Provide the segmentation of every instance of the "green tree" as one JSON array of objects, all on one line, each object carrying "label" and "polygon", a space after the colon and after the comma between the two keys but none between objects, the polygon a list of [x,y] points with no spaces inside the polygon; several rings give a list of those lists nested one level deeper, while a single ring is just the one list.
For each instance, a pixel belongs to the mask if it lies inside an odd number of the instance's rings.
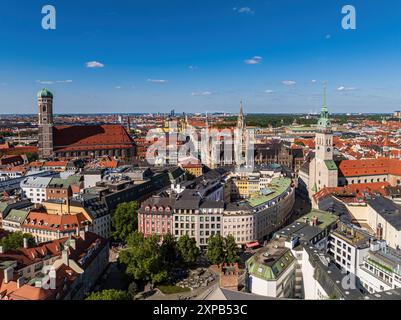
[{"label": "green tree", "polygon": [[177,246],[177,243],[174,237],[174,236],[169,233],[168,234],[164,236],[163,241],[160,247],[161,257],[162,255],[163,262],[169,271],[177,262],[178,252]]},{"label": "green tree", "polygon": [[28,162],[30,162],[37,161],[38,159],[38,154],[36,153],[29,152],[27,153],[26,154]]},{"label": "green tree", "polygon": [[225,254],[225,262],[230,263],[234,263],[239,261],[238,248],[234,238],[232,235],[228,235],[224,240]]},{"label": "green tree", "polygon": [[206,252],[206,258],[213,264],[221,264],[225,259],[225,250],[224,246],[225,244],[224,239],[221,235],[217,234],[212,236],[208,239],[208,244]]},{"label": "green tree", "polygon": [[130,300],[130,298],[128,294],[124,291],[112,289],[108,290],[105,290],[96,292],[92,292],[86,299],[87,300]]},{"label": "green tree", "polygon": [[128,291],[127,289],[128,295],[132,298],[130,299],[134,299],[134,298],[139,292],[139,287],[137,283],[135,282],[131,282],[129,286],[128,287]]},{"label": "green tree", "polygon": [[0,246],[2,246],[4,251],[15,249],[19,249],[23,247],[24,238],[28,238],[28,246],[30,247],[35,245],[35,238],[30,234],[19,232],[13,232],[8,235],[0,240]]},{"label": "green tree", "polygon": [[116,210],[112,217],[113,235],[114,238],[126,242],[129,235],[130,235],[137,229],[138,213],[139,204],[135,201],[126,203],[122,203],[118,205]]},{"label": "green tree", "polygon": [[148,281],[154,283],[158,283],[167,279],[168,273],[163,262],[162,255],[158,243],[158,239],[155,235],[144,239],[144,235],[136,231],[129,236],[127,242],[128,248],[120,253],[119,262],[125,266],[127,275],[138,281]]},{"label": "green tree", "polygon": [[188,266],[194,264],[196,260],[200,253],[199,249],[196,245],[196,240],[193,238],[191,238],[187,235],[183,235],[185,236],[180,237],[177,243],[178,253],[179,251],[180,259]]}]

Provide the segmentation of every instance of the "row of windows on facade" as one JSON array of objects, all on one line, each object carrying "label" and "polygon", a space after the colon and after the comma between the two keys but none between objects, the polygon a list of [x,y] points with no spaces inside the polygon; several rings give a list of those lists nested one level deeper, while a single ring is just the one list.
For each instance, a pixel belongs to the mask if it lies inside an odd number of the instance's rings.
[{"label": "row of windows on facade", "polygon": [[120,156],[130,155],[130,150],[128,149],[121,149],[123,150],[117,149],[115,150],[113,149],[109,150],[103,150],[87,151],[83,151],[63,152],[56,152],[55,155],[57,157],[65,157],[86,156],[99,156],[103,155],[118,156],[122,155]]},{"label": "row of windows on facade", "polygon": [[[195,231],[193,230],[175,230],[175,235],[178,236],[188,235],[189,236],[195,237]],[[201,236],[210,236],[217,235],[221,234],[219,230],[214,230],[216,231],[211,230],[213,231],[205,231],[205,233],[200,233]]]},{"label": "row of windows on facade", "polygon": [[[182,223],[175,223],[175,228],[188,229],[195,229],[196,227],[194,223],[191,224],[187,223],[186,224]],[[200,224],[200,229],[220,229],[220,224]]]},{"label": "row of windows on facade", "polygon": [[[255,230],[256,228],[257,227],[250,224],[244,224],[242,225],[233,225],[229,226],[225,225],[223,229],[231,229],[229,230],[238,229],[250,229]],[[167,226],[170,227],[170,222],[166,222],[162,221],[161,223],[152,221],[153,222],[146,221],[145,224],[145,228],[150,230],[150,226],[151,224],[153,228],[155,225],[158,229],[161,225],[163,227]],[[186,224],[182,223],[175,223],[175,228],[178,229],[178,228],[185,229],[195,229],[196,227],[194,223],[191,224],[187,223]],[[200,229],[220,229],[222,225],[218,224],[200,224]]]},{"label": "row of windows on facade", "polygon": [[[393,278],[401,284],[401,279],[398,275],[392,274],[394,273],[389,271],[383,268],[379,268],[379,267],[367,261],[365,261],[363,266],[366,271],[386,282],[390,285],[393,285]],[[395,288],[400,287],[400,285],[398,285],[394,284]]]},{"label": "row of windows on facade", "polygon": [[[205,216],[207,217],[200,216],[199,219],[200,222],[219,221],[221,220],[221,217],[211,217]],[[175,216],[175,221],[188,221],[195,222],[195,217],[183,216]]]}]

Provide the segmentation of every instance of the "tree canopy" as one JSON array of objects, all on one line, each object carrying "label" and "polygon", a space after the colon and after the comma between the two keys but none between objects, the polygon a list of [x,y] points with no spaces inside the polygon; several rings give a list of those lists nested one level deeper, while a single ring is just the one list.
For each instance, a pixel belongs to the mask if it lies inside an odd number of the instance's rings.
[{"label": "tree canopy", "polygon": [[209,238],[208,242],[208,246],[206,252],[206,258],[213,264],[220,264],[225,262],[232,263],[237,262],[239,259],[237,247],[234,237],[230,235],[225,238],[218,234],[216,234]]},{"label": "tree canopy", "polygon": [[96,292],[92,292],[86,299],[87,300],[130,300],[130,298],[128,294],[124,291],[112,289],[108,290],[105,290]]},{"label": "tree canopy", "polygon": [[0,240],[0,246],[2,246],[4,251],[15,249],[19,249],[23,247],[23,239],[26,238],[28,239],[28,246],[30,247],[35,245],[35,239],[31,234],[19,232],[14,232],[9,234],[5,237]]},{"label": "tree canopy", "polygon": [[116,210],[112,216],[113,236],[116,239],[126,242],[128,238],[137,228],[138,214],[139,204],[135,201],[123,203],[118,205]]},{"label": "tree canopy", "polygon": [[154,283],[158,283],[164,281],[168,276],[167,268],[164,263],[160,247],[158,244],[158,238],[155,236],[144,238],[143,234],[136,231],[130,235],[127,240],[128,248],[120,253],[119,260],[126,268],[126,273],[135,280],[144,281],[148,281]]},{"label": "tree canopy", "polygon": [[238,248],[238,247],[233,236],[232,235],[228,235],[224,240],[225,250],[225,262],[230,263],[234,263],[239,261]]},{"label": "tree canopy", "polygon": [[196,240],[193,238],[191,238],[187,235],[183,235],[185,236],[180,237],[177,243],[178,253],[179,251],[180,258],[185,264],[189,266],[195,263],[197,258],[198,257],[200,253],[199,249],[196,245]]},{"label": "tree canopy", "polygon": [[224,260],[225,255],[224,250],[224,238],[220,235],[214,235],[208,239],[208,246],[206,252],[206,258],[213,264],[219,264],[223,262]]},{"label": "tree canopy", "polygon": [[177,263],[178,257],[178,250],[176,241],[174,237],[174,236],[169,233],[168,234],[164,236],[163,241],[160,247],[160,250],[163,262],[169,270],[170,269]]}]

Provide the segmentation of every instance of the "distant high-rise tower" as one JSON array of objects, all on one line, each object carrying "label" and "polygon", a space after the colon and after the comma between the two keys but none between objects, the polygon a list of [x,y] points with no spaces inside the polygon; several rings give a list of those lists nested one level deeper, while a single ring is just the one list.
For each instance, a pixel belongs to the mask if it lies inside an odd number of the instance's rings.
[{"label": "distant high-rise tower", "polygon": [[42,89],[38,94],[38,113],[39,149],[39,155],[40,159],[52,158],[53,154],[53,94],[46,89]]}]

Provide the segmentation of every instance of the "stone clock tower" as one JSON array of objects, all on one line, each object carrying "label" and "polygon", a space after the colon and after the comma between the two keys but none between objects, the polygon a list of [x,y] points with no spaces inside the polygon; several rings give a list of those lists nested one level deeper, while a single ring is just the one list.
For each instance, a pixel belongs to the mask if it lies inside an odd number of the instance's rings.
[{"label": "stone clock tower", "polygon": [[331,122],[329,119],[329,115],[327,107],[326,98],[326,89],[324,89],[324,99],[320,117],[318,124],[315,141],[316,147],[316,158],[323,160],[333,160],[333,135],[332,131]]},{"label": "stone clock tower", "polygon": [[327,107],[326,96],[326,87],[324,90],[324,95],[323,104],[319,120],[318,121],[315,142],[315,158],[310,162],[309,175],[309,192],[310,198],[317,192],[326,187],[338,187],[338,170],[337,166],[333,160],[333,136],[332,127]]},{"label": "stone clock tower", "polygon": [[38,114],[39,148],[39,158],[44,159],[53,158],[53,94],[46,89],[42,89],[38,94]]}]

